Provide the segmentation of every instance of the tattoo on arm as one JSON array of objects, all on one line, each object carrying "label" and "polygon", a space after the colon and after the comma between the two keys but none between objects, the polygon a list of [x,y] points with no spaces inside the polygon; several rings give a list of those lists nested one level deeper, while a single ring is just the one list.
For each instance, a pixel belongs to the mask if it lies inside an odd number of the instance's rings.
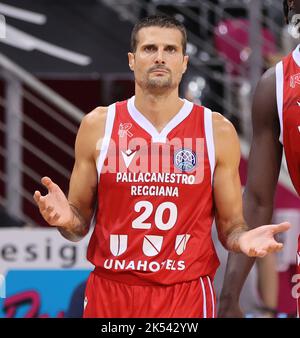
[{"label": "tattoo on arm", "polygon": [[58,229],[63,236],[68,239],[72,241],[76,241],[81,239],[81,238],[85,236],[89,229],[88,225],[84,218],[81,214],[79,209],[74,205],[70,203],[69,204],[73,214],[73,218],[70,229],[66,228],[61,228],[59,227]]},{"label": "tattoo on arm", "polygon": [[[74,225],[79,224],[77,225],[82,226],[86,225],[86,222],[81,214],[79,209],[74,205],[71,203],[69,203],[69,204],[74,216]],[[76,220],[77,217],[77,222]]]}]

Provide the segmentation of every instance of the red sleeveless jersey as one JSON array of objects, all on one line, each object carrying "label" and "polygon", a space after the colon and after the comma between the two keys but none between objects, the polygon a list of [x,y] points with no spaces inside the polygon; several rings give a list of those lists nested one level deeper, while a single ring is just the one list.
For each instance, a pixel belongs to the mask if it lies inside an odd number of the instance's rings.
[{"label": "red sleeveless jersey", "polygon": [[88,260],[96,267],[94,271],[102,277],[134,285],[150,285],[155,284],[166,285],[193,280],[206,275],[213,278],[219,263],[211,237],[211,229],[214,217],[212,182],[215,158],[212,127],[212,113],[209,109],[195,105],[185,99],[181,109],[160,132],[137,110],[133,98],[111,105],[108,109],[105,133],[97,165],[98,175],[98,206],[96,216],[96,224],[88,248]]},{"label": "red sleeveless jersey", "polygon": [[300,51],[298,47],[280,62],[276,67],[276,80],[277,102],[278,111],[281,130],[280,140],[283,145],[288,167],[289,173],[294,186],[300,196]]},{"label": "red sleeveless jersey", "polygon": [[[280,141],[283,145],[290,177],[297,192],[300,196],[300,45],[298,45],[295,50],[276,65],[276,89],[277,105],[281,131],[280,136]],[[297,266],[297,271],[300,275],[300,262],[299,258],[300,254],[300,235],[298,239]],[[300,312],[299,307],[299,298],[298,301],[298,313]]]}]

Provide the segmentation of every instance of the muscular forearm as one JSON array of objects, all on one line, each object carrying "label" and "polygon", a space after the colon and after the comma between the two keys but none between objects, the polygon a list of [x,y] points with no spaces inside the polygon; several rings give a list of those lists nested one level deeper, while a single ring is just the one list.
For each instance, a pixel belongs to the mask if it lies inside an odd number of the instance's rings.
[{"label": "muscular forearm", "polygon": [[[221,294],[223,301],[237,301],[243,286],[248,275],[255,262],[255,258],[245,256],[245,255],[236,253],[231,251],[228,256],[228,260],[224,279],[223,288]],[[243,197],[244,203],[244,216],[247,223],[250,229],[258,226],[264,224],[268,224],[270,221],[272,213],[272,206],[264,206],[260,205],[259,201],[255,201],[252,197],[251,201],[246,194],[245,193]]]},{"label": "muscular forearm", "polygon": [[70,203],[70,207],[72,212],[72,219],[69,223],[64,226],[57,227],[62,236],[69,240],[73,242],[76,242],[82,239],[87,233],[89,229],[89,227],[87,223],[84,219],[79,210],[77,207]]}]

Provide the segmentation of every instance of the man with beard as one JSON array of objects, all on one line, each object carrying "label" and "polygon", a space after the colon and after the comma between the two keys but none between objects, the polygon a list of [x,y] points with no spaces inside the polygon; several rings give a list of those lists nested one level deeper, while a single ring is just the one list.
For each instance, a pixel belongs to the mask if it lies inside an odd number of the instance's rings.
[{"label": "man with beard", "polygon": [[77,136],[75,148],[75,163],[70,182],[68,199],[50,178],[44,177],[41,182],[48,188],[48,194],[44,197],[36,190],[34,197],[44,218],[49,224],[57,227],[63,236],[72,241],[80,240],[88,231],[95,203],[97,199],[96,224],[88,248],[88,259],[95,267],[88,280],[85,295],[84,317],[214,317],[216,311],[213,278],[219,264],[211,237],[211,226],[216,216],[219,238],[226,249],[252,256],[263,257],[282,248],[282,244],[275,241],[274,237],[276,233],[288,230],[291,224],[268,225],[249,231],[243,218],[240,180],[238,170],[240,156],[239,141],[235,130],[231,123],[219,114],[180,98],[178,92],[180,81],[187,68],[188,58],[186,54],[186,31],[182,24],[172,17],[154,16],[140,20],[133,28],[131,42],[132,51],[128,53],[129,65],[135,76],[135,96],[125,101],[95,109],[83,119]]},{"label": "man with beard", "polygon": [[[244,216],[249,226],[253,228],[271,221],[273,210],[273,201],[282,159],[282,150],[284,149],[290,176],[297,193],[300,194],[300,108],[300,44],[299,46],[275,66],[271,68],[264,73],[257,86],[253,101],[252,117],[253,125],[253,137],[248,165],[248,177],[243,198],[244,204]],[[220,301],[219,316],[224,317],[239,317],[243,315],[239,307],[239,296],[246,278],[254,263],[254,259],[244,256],[230,253],[228,260]],[[300,10],[300,0],[283,0],[283,6],[286,23],[292,23],[290,30],[299,36]],[[300,236],[298,242],[298,249],[296,262],[297,266],[297,273],[293,278],[293,284],[300,281]],[[297,298],[297,311],[299,317],[299,290],[296,286],[292,292],[293,297]]]}]

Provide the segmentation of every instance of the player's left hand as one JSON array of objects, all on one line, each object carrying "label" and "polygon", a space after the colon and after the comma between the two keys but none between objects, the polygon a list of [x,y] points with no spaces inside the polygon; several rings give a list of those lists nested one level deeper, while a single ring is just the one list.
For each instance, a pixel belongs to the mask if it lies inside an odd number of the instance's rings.
[{"label": "player's left hand", "polygon": [[276,241],[274,237],[277,233],[284,232],[291,228],[291,224],[287,222],[282,222],[284,223],[268,225],[260,226],[254,229],[247,231],[240,236],[239,240],[240,250],[248,256],[253,257],[263,257],[270,253],[277,252],[283,248],[283,244]]}]

